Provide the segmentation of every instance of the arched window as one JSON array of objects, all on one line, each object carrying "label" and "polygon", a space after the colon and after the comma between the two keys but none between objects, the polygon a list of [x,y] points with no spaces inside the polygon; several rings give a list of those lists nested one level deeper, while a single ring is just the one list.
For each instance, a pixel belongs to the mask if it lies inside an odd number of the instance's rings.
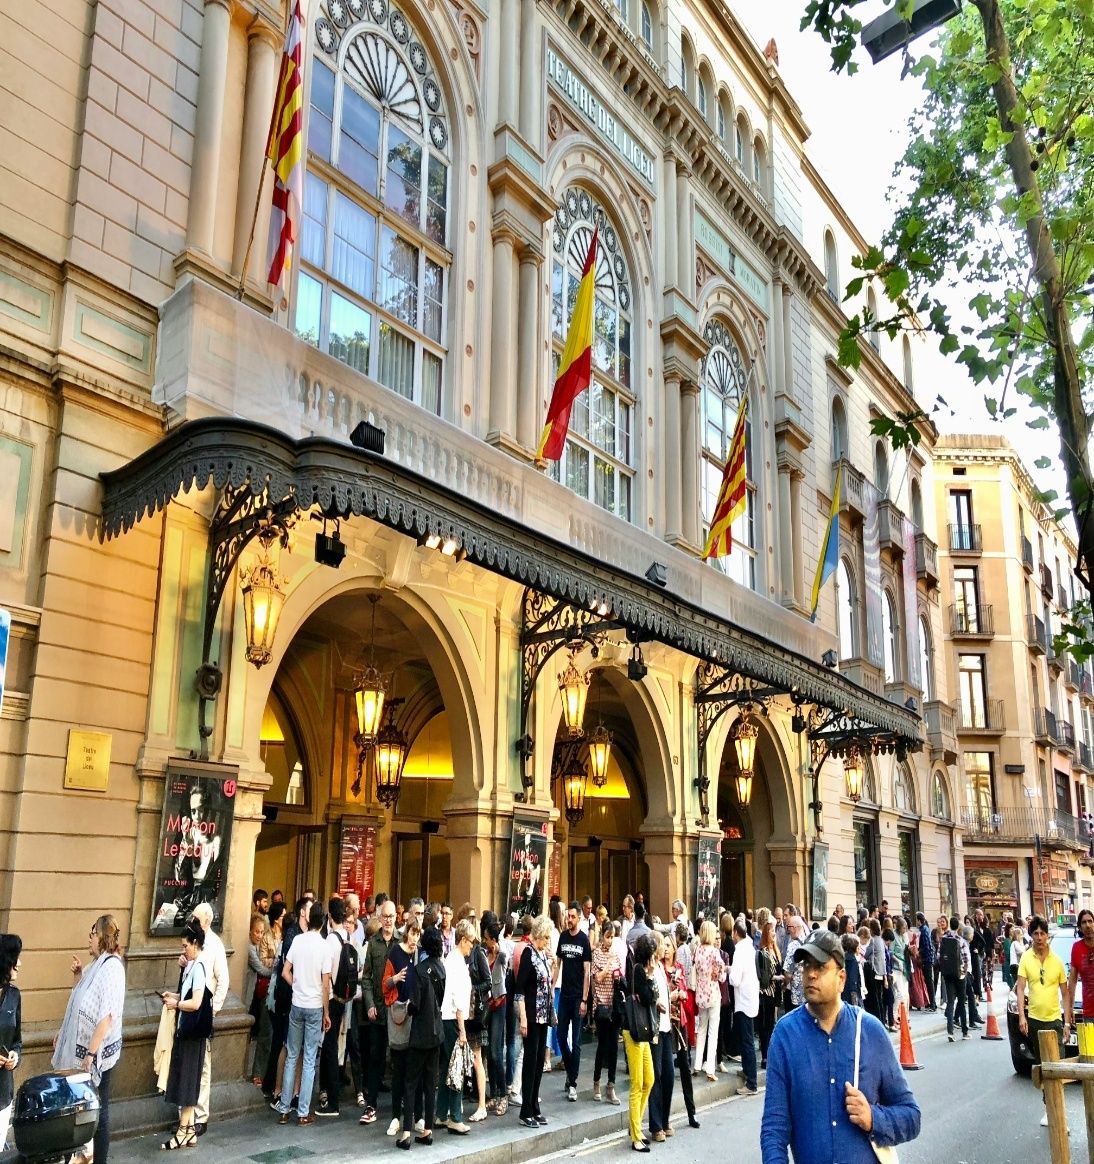
[{"label": "arched window", "polygon": [[911,814],[917,812],[913,778],[906,762],[896,764],[893,780],[893,807],[900,812]]},{"label": "arched window", "polygon": [[561,462],[552,462],[552,473],[575,492],[628,521],[632,518],[635,453],[633,424],[635,399],[632,389],[631,282],[617,232],[599,204],[582,187],[569,188],[556,212],[552,234],[552,383],[556,376],[595,222],[601,221],[596,261],[593,348],[593,378],[590,387],[573,404],[566,447]]},{"label": "arched window", "polygon": [[868,334],[870,346],[876,351],[880,351],[880,332],[877,326],[878,312],[876,295],[872,287],[867,289],[867,309],[869,316]]},{"label": "arched window", "polygon": [[753,143],[752,173],[754,183],[762,192],[765,188],[766,149],[761,138],[757,136]]},{"label": "arched window", "polygon": [[918,478],[913,478],[910,486],[911,510],[911,519],[919,531],[923,526],[923,508],[921,487]]},{"label": "arched window", "polygon": [[856,601],[851,574],[845,559],[841,558],[837,570],[837,606],[840,659],[850,659],[856,657],[857,637],[855,633],[854,616]]},{"label": "arched window", "polygon": [[716,130],[718,138],[725,145],[727,140],[727,128],[730,121],[728,106],[728,98],[723,89],[718,95],[716,119]]},{"label": "arched window", "polygon": [[621,18],[624,24],[629,24],[629,0],[617,0],[618,10]]},{"label": "arched window", "polygon": [[680,43],[680,69],[679,84],[684,93],[690,97],[694,95],[694,81],[696,73],[696,65],[694,51],[686,35],[682,35]]},{"label": "arched window", "polygon": [[358,6],[365,17],[341,31],[351,18],[342,5],[338,22],[322,17],[314,23],[317,48],[311,68],[308,158],[294,320],[296,334],[432,412],[440,412],[445,350],[445,318],[449,264],[448,239],[450,147],[448,121],[443,95],[426,52],[403,15],[393,8],[376,22],[377,7]]},{"label": "arched window", "polygon": [[935,697],[934,688],[933,659],[933,651],[929,628],[925,619],[921,617],[919,621],[919,641],[918,646],[920,658],[920,667],[923,699],[924,703],[933,701]]},{"label": "arched window", "polygon": [[903,382],[906,389],[910,392],[914,391],[913,370],[911,343],[907,335],[903,337],[902,349],[903,353]]},{"label": "arched window", "polygon": [[824,239],[824,252],[826,287],[830,296],[838,302],[840,298],[839,289],[839,267],[835,240],[831,230],[825,232]]},{"label": "arched window", "polygon": [[[721,485],[725,463],[743,396],[748,390],[748,373],[738,344],[722,321],[717,319],[707,322],[703,333],[709,349],[703,364],[702,386],[703,416],[702,480],[702,505],[705,539]],[[746,469],[747,481],[746,510],[732,524],[733,547],[729,557],[710,559],[713,564],[750,589],[755,589],[757,584],[756,490],[753,471],[754,459],[752,435],[759,430],[747,417],[746,422]]]},{"label": "arched window", "polygon": [[864,756],[862,799],[870,804],[879,805],[880,801],[878,794],[878,783],[875,757],[871,754]]},{"label": "arched window", "polygon": [[841,458],[848,456],[849,450],[846,411],[841,397],[837,396],[833,399],[831,411],[831,426],[833,461],[837,461]]},{"label": "arched window", "polygon": [[883,653],[885,681],[889,683],[896,682],[899,676],[899,656],[898,627],[893,596],[889,590],[884,590],[882,607],[883,633]]},{"label": "arched window", "polygon": [[736,159],[747,175],[749,171],[748,161],[750,133],[747,120],[743,112],[738,113],[736,124],[735,145]]},{"label": "arched window", "polygon": [[890,485],[887,446],[884,441],[878,440],[875,445],[874,468],[874,484],[883,498],[888,498]]},{"label": "arched window", "polygon": [[641,37],[647,49],[652,54],[654,50],[654,25],[650,5],[644,0],[641,6]]},{"label": "arched window", "polygon": [[952,820],[952,813],[949,794],[945,782],[940,773],[936,771],[932,777],[932,792],[931,811],[935,817],[944,820]]},{"label": "arched window", "polygon": [[707,83],[701,71],[698,76],[697,85],[697,107],[701,117],[706,120],[708,116],[709,101]]}]

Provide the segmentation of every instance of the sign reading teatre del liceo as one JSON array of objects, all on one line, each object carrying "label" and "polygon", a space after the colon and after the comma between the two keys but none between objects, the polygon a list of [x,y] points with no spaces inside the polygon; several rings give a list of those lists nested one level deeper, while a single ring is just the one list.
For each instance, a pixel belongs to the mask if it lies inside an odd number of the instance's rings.
[{"label": "sign reading teatre del liceo", "polygon": [[570,103],[650,186],[654,187],[654,163],[652,159],[590,90],[577,74],[549,47],[547,51],[547,68],[548,78]]}]

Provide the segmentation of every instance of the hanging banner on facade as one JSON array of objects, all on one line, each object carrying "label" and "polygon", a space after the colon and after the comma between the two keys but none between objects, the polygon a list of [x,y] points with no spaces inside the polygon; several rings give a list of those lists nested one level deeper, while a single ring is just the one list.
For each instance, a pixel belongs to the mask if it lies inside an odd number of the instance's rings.
[{"label": "hanging banner on facade", "polygon": [[337,884],[338,894],[356,893],[363,907],[366,898],[374,894],[377,829],[373,826],[349,817],[341,820]]},{"label": "hanging banner on facade", "polygon": [[828,907],[827,902],[828,884],[829,847],[826,842],[815,841],[813,847],[813,879],[812,902],[812,919],[818,921],[825,921],[828,916]]},{"label": "hanging banner on facade", "polygon": [[701,836],[698,841],[697,872],[697,883],[695,917],[716,921],[717,913],[721,866],[721,837]]},{"label": "hanging banner on facade", "polygon": [[514,817],[507,889],[508,912],[520,916],[530,914],[534,917],[543,913],[544,874],[547,867],[548,822]]},{"label": "hanging banner on facade", "polygon": [[198,904],[205,902],[213,907],[213,929],[221,930],[223,922],[230,844],[237,787],[237,768],[188,765],[185,761],[171,761],[166,774],[150,928],[153,934],[179,933]]},{"label": "hanging banner on facade", "polygon": [[560,895],[561,877],[562,848],[557,838],[551,846],[548,877],[548,887],[547,891],[550,896]]},{"label": "hanging banner on facade", "polygon": [[[926,676],[922,674],[921,662],[925,653],[917,605],[916,525],[907,517],[902,517],[903,573],[905,640],[907,644],[907,680],[909,685],[922,691],[922,702],[926,702],[930,697]],[[922,703],[919,710],[923,713]]]},{"label": "hanging banner on facade", "polygon": [[866,614],[866,658],[874,666],[884,669],[883,603],[880,540],[879,507],[880,493],[872,483],[864,480],[863,487],[864,520],[863,535],[864,586]]},{"label": "hanging banner on facade", "polygon": [[11,619],[11,613],[4,609],[0,609],[0,710],[2,710],[6,676],[6,667],[10,635]]}]

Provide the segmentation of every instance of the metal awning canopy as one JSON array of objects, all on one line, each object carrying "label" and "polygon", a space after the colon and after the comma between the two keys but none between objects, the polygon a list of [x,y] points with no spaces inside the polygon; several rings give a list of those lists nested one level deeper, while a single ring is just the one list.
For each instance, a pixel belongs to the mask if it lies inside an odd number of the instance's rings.
[{"label": "metal awning canopy", "polygon": [[191,488],[246,489],[275,503],[291,497],[305,511],[315,506],[329,516],[363,516],[415,538],[433,534],[457,539],[470,562],[576,608],[601,611],[610,621],[648,641],[659,641],[696,658],[812,704],[845,714],[915,751],[921,746],[919,715],[863,688],[836,672],[677,597],[646,579],[620,570],[545,535],[375,453],[325,438],[290,439],[273,428],[245,419],[214,417],[185,422],[127,465],[103,474],[102,536],[114,538]]}]

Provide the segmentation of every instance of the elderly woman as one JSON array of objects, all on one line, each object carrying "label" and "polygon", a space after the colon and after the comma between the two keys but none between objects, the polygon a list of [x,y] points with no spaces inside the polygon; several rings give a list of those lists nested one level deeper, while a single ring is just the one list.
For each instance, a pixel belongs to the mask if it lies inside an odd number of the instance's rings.
[{"label": "elderly woman", "polygon": [[272,970],[277,951],[276,942],[264,914],[253,914],[250,923],[248,950],[248,963],[242,1001],[255,1021],[250,1035],[255,1044],[254,1058],[252,1068],[252,1081],[257,1088],[262,1086],[272,1039],[272,1030],[266,1001],[271,981]]},{"label": "elderly woman", "polygon": [[83,1070],[89,1072],[99,1094],[100,1104],[99,1123],[93,1140],[94,1164],[104,1164],[108,1160],[110,1131],[109,1113],[112,1072],[120,1057],[122,1045],[122,1022],[125,994],[125,970],[119,953],[120,931],[113,915],[105,914],[96,919],[89,933],[88,944],[89,961],[86,967],[73,955],[71,966],[74,984],[59,1031],[54,1041],[53,1068],[58,1071]]},{"label": "elderly woman", "polygon": [[[187,966],[178,992],[166,992],[163,997],[165,1006],[178,1014],[165,1100],[179,1108],[179,1124],[173,1137],[162,1143],[161,1148],[168,1151],[195,1146],[197,1139],[195,1116],[208,1037],[201,1028],[200,1019],[188,1021],[185,1017],[200,1012],[210,988],[200,956],[205,942],[205,932],[197,920],[191,919],[184,928],[181,939]],[[211,999],[207,1006],[209,1025],[212,1019]]]},{"label": "elderly woman", "polygon": [[804,990],[802,976],[802,963],[794,959],[794,954],[803,943],[806,935],[806,929],[804,921],[800,915],[794,914],[787,919],[789,938],[784,959],[784,970],[788,975],[787,987],[789,996],[787,1009],[792,1010],[804,1004]]},{"label": "elderly woman", "polygon": [[456,924],[452,951],[444,959],[445,987],[441,1011],[444,1035],[440,1065],[440,1084],[438,1089],[437,1124],[447,1126],[449,1133],[463,1135],[470,1131],[469,1125],[463,1121],[462,1089],[456,1090],[447,1085],[448,1069],[457,1041],[462,1047],[467,1045],[466,1021],[470,1013],[472,982],[467,962],[475,941],[475,930],[472,922],[465,918]]},{"label": "elderly woman", "polygon": [[517,1009],[519,1030],[524,1043],[521,1095],[520,1123],[525,1127],[535,1129],[548,1122],[540,1109],[540,1091],[551,1008],[551,969],[548,948],[551,938],[552,926],[549,918],[541,915],[533,921],[530,936],[530,943],[520,957],[515,982],[514,999]]}]

